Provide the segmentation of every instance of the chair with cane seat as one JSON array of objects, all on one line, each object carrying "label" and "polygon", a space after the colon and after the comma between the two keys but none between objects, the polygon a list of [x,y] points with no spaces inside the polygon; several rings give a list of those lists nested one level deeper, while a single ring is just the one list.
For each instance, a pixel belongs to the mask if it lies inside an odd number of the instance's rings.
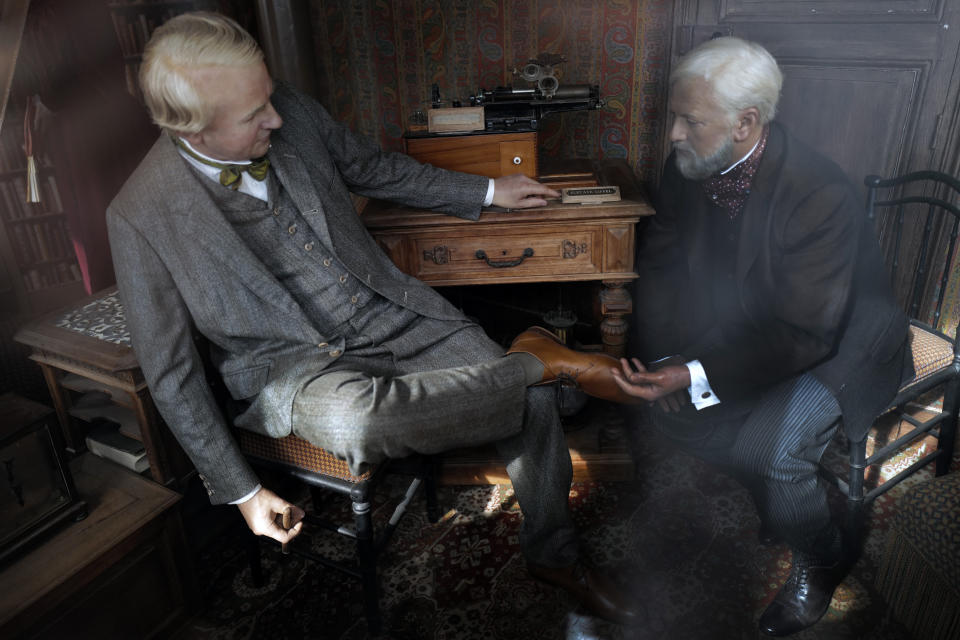
[{"label": "chair with cane seat", "polygon": [[[308,538],[310,533],[302,533],[283,549],[284,553],[291,552],[359,579],[362,587],[365,614],[370,633],[379,633],[381,623],[377,561],[419,488],[423,486],[428,519],[433,523],[439,519],[435,462],[431,456],[413,456],[402,459],[389,459],[376,465],[371,465],[360,475],[352,475],[346,462],[294,434],[276,438],[234,426],[232,430],[243,454],[255,469],[267,471],[283,479],[290,479],[309,488],[313,511],[308,510],[304,520],[308,532],[315,526],[355,540],[355,554],[351,561],[342,561],[322,556],[307,549],[302,538]],[[193,334],[198,353],[203,354],[205,376],[217,403],[229,423],[242,412],[244,403],[233,400],[212,361],[209,342],[199,333]],[[374,527],[372,501],[374,493],[386,476],[392,474],[402,474],[412,478],[404,494],[397,502],[387,523],[377,532]],[[319,514],[325,490],[349,499],[353,523],[335,522]],[[252,580],[257,585],[263,585],[259,537],[251,534],[248,549]]]},{"label": "chair with cane seat", "polygon": [[[294,434],[279,439],[242,429],[234,429],[241,450],[254,467],[285,475],[304,483],[310,490],[313,506],[304,519],[305,533],[290,543],[288,551],[359,579],[362,585],[365,613],[369,630],[378,634],[381,625],[378,592],[377,560],[418,489],[424,487],[429,522],[439,520],[433,459],[425,456],[399,460],[392,460],[373,466],[359,476],[351,474],[346,462]],[[378,531],[374,530],[372,502],[374,492],[386,474],[397,472],[413,476],[405,493],[398,501],[388,522]],[[311,551],[301,538],[306,538],[314,526],[354,539],[356,544],[355,557],[349,562],[327,558]],[[320,515],[321,494],[325,489],[350,499],[353,525],[333,521]],[[251,569],[254,581],[262,582],[259,560],[259,544],[252,546]]]},{"label": "chair with cane seat", "polygon": [[[936,476],[948,472],[953,451],[960,403],[960,346],[957,329],[944,326],[955,321],[942,313],[952,279],[960,210],[956,204],[960,195],[960,181],[941,172],[920,171],[889,179],[869,175],[864,181],[868,190],[867,217],[874,222],[879,212],[889,212],[894,222],[890,266],[893,282],[903,281],[909,284],[908,313],[910,320],[909,338],[913,354],[915,377],[900,389],[896,397],[862,440],[847,443],[846,473],[821,465],[821,474],[840,490],[848,502],[845,527],[853,540],[859,540],[866,507],[875,499],[929,463],[936,462]],[[909,448],[919,451],[911,463],[884,481],[881,466]],[[916,257],[901,265],[901,255],[908,244]],[[912,268],[912,272],[900,275],[901,266]],[[923,451],[934,443],[933,451]]]}]

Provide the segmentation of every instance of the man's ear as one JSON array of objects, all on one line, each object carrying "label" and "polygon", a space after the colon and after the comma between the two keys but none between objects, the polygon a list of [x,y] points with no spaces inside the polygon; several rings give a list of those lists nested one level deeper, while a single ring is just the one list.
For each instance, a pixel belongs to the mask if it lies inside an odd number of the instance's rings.
[{"label": "man's ear", "polygon": [[748,140],[760,125],[759,110],[755,107],[749,107],[739,112],[733,133],[733,139],[735,143]]},{"label": "man's ear", "polygon": [[191,133],[178,133],[177,135],[184,140],[185,140],[194,148],[196,148],[203,145],[203,135],[202,130],[201,132]]}]

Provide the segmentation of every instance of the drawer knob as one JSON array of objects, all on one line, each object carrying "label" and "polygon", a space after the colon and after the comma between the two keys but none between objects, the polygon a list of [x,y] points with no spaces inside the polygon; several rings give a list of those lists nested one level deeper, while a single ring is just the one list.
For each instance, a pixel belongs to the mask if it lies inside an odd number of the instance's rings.
[{"label": "drawer knob", "polygon": [[513,159],[513,164],[516,165],[520,165],[522,162],[522,158],[519,156],[515,156]]},{"label": "drawer knob", "polygon": [[490,267],[497,268],[506,268],[518,266],[523,263],[525,259],[534,255],[534,250],[528,247],[524,249],[521,257],[512,260],[492,261],[487,255],[484,250],[480,249],[476,251],[475,255],[477,259],[484,260]]}]

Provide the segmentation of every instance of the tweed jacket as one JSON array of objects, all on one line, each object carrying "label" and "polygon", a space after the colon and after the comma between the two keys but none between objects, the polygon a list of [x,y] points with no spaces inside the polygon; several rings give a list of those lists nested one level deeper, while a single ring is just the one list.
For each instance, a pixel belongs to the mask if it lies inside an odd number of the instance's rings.
[{"label": "tweed jacket", "polygon": [[[281,437],[290,433],[292,399],[304,382],[334,362],[344,349],[344,340],[307,315],[232,228],[211,197],[206,181],[181,157],[168,135],[162,135],[109,207],[107,217],[116,276],[136,354],[157,407],[202,476],[213,503],[226,503],[244,496],[258,481],[237,447],[204,374],[206,356],[198,351],[193,337],[199,332],[210,343],[211,359],[233,398],[252,401],[258,419],[250,422],[270,436]],[[489,179],[419,164],[403,154],[387,153],[334,120],[317,102],[279,83],[271,100],[285,122],[271,137],[270,166],[318,237],[325,238],[350,274],[386,298],[421,315],[442,319],[462,319],[462,314],[428,286],[398,270],[366,231],[351,202],[350,192],[477,219]]]},{"label": "tweed jacket", "polygon": [[643,312],[637,315],[637,349],[646,361],[676,353],[702,362],[709,381],[721,401],[749,399],[776,383],[810,371],[837,396],[843,414],[845,431],[858,440],[874,418],[894,396],[901,382],[913,375],[907,340],[908,321],[893,297],[874,233],[857,194],[839,167],[800,142],[777,123],[772,123],[768,141],[744,208],[735,252],[734,289],[742,321],[735,326],[719,326],[712,306],[711,281],[718,268],[713,262],[710,216],[726,215],[709,202],[700,184],[683,178],[671,157],[667,162],[654,217],[638,243],[638,299],[644,301]]}]

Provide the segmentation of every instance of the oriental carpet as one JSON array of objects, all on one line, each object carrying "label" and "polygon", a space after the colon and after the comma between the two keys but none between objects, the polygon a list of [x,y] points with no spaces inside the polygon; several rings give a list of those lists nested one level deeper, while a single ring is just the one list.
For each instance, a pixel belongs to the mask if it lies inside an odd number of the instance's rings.
[{"label": "oriental carpet", "polygon": [[[645,622],[632,629],[589,618],[567,594],[529,578],[516,538],[522,517],[509,485],[440,487],[443,516],[437,524],[429,523],[420,502],[413,504],[381,559],[381,603],[385,628],[380,636],[369,635],[363,615],[358,583],[294,555],[282,556],[274,543],[260,542],[267,582],[260,589],[252,586],[239,527],[207,545],[198,556],[197,569],[203,593],[201,610],[180,633],[178,639],[329,638],[352,640],[375,637],[403,640],[511,640],[516,639],[731,640],[760,638],[755,622],[789,572],[790,552],[783,546],[763,546],[757,541],[758,520],[749,494],[735,481],[677,450],[642,428],[632,438],[638,474],[633,482],[576,482],[570,493],[570,504],[589,563],[609,571],[645,609]],[[874,585],[895,500],[906,488],[932,475],[924,471],[874,502],[862,557],[838,590],[826,616],[814,627],[792,637],[798,640],[848,639],[909,640],[909,634],[890,616]],[[325,552],[346,555],[350,546],[319,533],[311,542]],[[622,416],[611,409],[603,419],[622,422]],[[401,486],[387,483],[385,491],[399,491]],[[389,517],[388,509],[380,509],[377,518]],[[898,459],[884,473],[905,462]]]}]

